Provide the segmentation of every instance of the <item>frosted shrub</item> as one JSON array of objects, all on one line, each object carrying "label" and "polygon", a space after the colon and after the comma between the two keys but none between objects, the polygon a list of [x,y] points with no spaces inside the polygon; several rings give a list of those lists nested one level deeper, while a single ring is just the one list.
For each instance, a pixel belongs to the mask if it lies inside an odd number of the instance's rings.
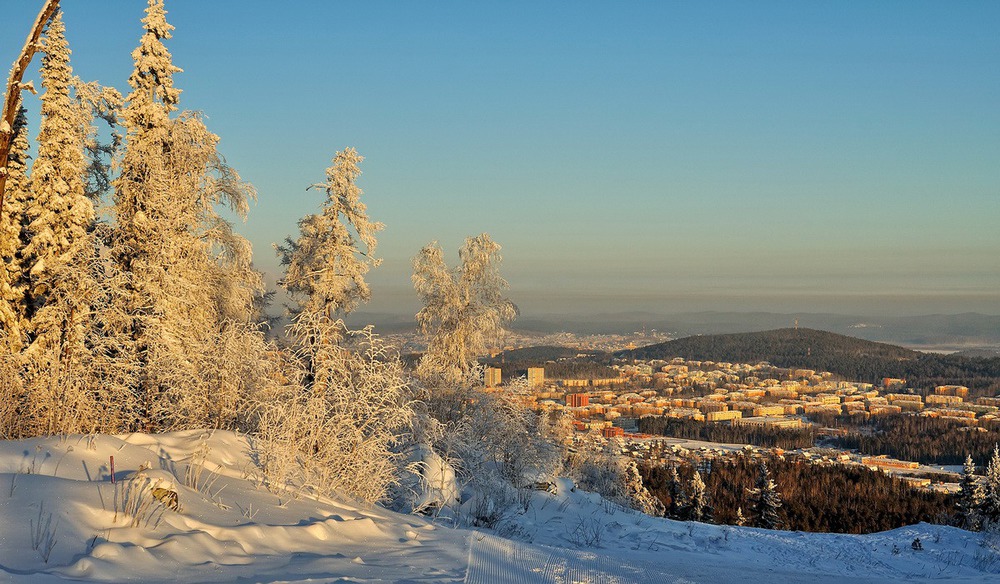
[{"label": "frosted shrub", "polygon": [[274,384],[277,362],[267,354],[272,347],[266,341],[263,333],[256,325],[234,322],[228,322],[197,360],[197,368],[201,373],[201,389],[197,391],[186,391],[168,390],[168,396],[175,409],[174,419],[179,427],[196,428],[245,429],[248,423],[246,417],[251,405],[251,396],[263,393],[268,386]]},{"label": "frosted shrub", "polygon": [[663,504],[645,488],[634,460],[605,451],[596,452],[582,451],[571,457],[568,470],[570,475],[582,489],[600,494],[603,497],[624,507],[634,509],[649,515],[662,516],[665,510]]},{"label": "frosted shrub", "polygon": [[560,464],[560,451],[546,440],[540,418],[521,404],[518,397],[527,389],[525,383],[516,383],[504,387],[502,391],[492,392],[469,386],[431,388],[426,397],[426,414],[423,418],[428,429],[415,432],[433,445],[434,450],[451,463],[460,481],[467,489],[470,499],[465,507],[470,523],[481,526],[494,526],[513,510],[514,504],[518,502],[518,490],[532,484],[541,477],[552,473]]},{"label": "frosted shrub", "polygon": [[411,422],[412,412],[408,400],[409,385],[400,361],[369,328],[359,331],[348,331],[342,321],[332,321],[324,315],[305,313],[298,317],[290,332],[298,343],[297,360],[290,374],[295,377],[279,396],[269,395],[259,403],[258,449],[267,484],[273,490],[305,488],[327,495],[341,493],[372,504],[385,498],[388,488],[397,480],[399,461],[393,450]]},{"label": "frosted shrub", "polygon": [[18,410],[24,396],[19,372],[17,355],[6,353],[0,355],[0,439],[7,439],[14,438],[19,436],[18,428],[21,422]]}]

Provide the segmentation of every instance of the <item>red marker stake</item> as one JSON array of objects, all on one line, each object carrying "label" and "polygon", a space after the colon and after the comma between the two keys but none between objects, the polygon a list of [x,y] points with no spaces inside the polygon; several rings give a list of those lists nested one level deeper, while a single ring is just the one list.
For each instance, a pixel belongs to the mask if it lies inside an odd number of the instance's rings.
[{"label": "red marker stake", "polygon": [[110,458],[111,480],[112,484],[115,484],[115,472],[114,457],[113,454]]}]

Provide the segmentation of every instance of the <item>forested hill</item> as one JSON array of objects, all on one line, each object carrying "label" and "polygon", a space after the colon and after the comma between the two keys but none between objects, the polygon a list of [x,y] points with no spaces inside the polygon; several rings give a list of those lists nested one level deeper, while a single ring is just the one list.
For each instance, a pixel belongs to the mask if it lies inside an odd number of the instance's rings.
[{"label": "forested hill", "polygon": [[876,383],[885,377],[906,378],[912,388],[927,390],[941,384],[959,384],[968,386],[979,395],[993,395],[1000,390],[1000,358],[985,359],[921,353],[893,345],[873,342],[819,330],[787,328],[760,332],[718,335],[694,336],[617,353],[615,357],[651,360],[680,357],[691,360],[705,360],[750,363],[765,361],[779,367],[793,367],[829,371],[847,379]]}]

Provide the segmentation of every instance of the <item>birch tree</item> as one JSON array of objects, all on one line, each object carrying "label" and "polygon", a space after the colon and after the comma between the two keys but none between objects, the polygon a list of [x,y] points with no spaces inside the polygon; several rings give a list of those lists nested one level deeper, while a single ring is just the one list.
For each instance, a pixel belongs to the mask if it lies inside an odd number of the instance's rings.
[{"label": "birch tree", "polygon": [[[258,428],[261,460],[270,490],[309,488],[326,495],[345,494],[370,504],[384,499],[390,487],[398,480],[400,460],[395,450],[410,426],[412,415],[409,381],[397,354],[368,328],[361,331],[346,331],[341,321],[331,322],[325,313],[300,314],[295,324],[299,333],[312,338],[313,342],[299,344],[293,356],[295,360],[285,371],[290,382],[274,394],[260,396]],[[311,369],[295,366],[302,363],[312,363]]]},{"label": "birch tree", "polygon": [[517,307],[503,295],[509,284],[500,276],[501,247],[485,234],[467,238],[459,253],[460,265],[451,270],[444,261],[442,249],[434,242],[424,247],[414,259],[413,283],[423,307],[416,315],[417,322],[428,343],[428,347],[417,368],[418,376],[429,384],[454,386],[469,382],[478,375],[477,358],[485,352],[491,340],[498,338],[504,326],[517,316]]}]

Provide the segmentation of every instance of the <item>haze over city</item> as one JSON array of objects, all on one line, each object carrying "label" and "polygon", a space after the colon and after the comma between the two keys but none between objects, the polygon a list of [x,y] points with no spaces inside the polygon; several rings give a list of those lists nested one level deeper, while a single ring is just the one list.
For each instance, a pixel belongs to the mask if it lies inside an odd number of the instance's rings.
[{"label": "haze over city", "polygon": [[[367,311],[412,314],[418,306],[410,284],[410,259],[427,242],[438,239],[453,263],[463,237],[487,231],[504,247],[503,273],[523,314],[626,311],[755,310],[898,314],[1000,312],[1000,127],[999,6],[994,2],[770,3],[595,3],[343,3],[173,0],[167,8],[176,32],[168,47],[184,72],[176,76],[183,109],[202,110],[227,159],[260,193],[243,231],[254,245],[256,264],[274,280],[280,268],[270,246],[297,232],[296,220],[318,209],[322,194],[305,188],[320,181],[334,153],[351,144],[366,158],[360,183],[371,218],[386,223],[377,248],[385,263],[369,275],[374,295]],[[63,5],[75,72],[84,79],[122,87],[132,67],[130,55],[145,2],[102,4],[69,0]],[[37,2],[2,1],[9,22],[31,22]],[[21,27],[0,36],[0,61],[12,62],[24,39]]]}]

